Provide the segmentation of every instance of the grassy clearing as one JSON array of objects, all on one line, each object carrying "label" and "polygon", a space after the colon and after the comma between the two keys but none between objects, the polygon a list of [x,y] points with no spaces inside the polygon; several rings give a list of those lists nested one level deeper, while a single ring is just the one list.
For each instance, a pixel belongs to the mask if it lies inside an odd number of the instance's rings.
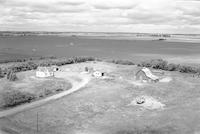
[{"label": "grassy clearing", "polygon": [[68,89],[71,88],[71,84],[64,79],[60,79],[52,77],[48,78],[39,78],[35,77],[35,72],[33,71],[25,71],[27,72],[17,73],[18,79],[17,81],[11,82],[6,79],[2,79],[0,82],[2,86],[0,92],[1,93],[0,98],[0,106],[2,109],[8,107],[10,107],[18,105],[46,97],[60,92]]}]

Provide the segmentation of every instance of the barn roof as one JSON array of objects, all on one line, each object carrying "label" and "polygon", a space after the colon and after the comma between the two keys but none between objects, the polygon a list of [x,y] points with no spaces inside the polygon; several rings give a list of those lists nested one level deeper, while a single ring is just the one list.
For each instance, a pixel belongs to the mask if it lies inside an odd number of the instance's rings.
[{"label": "barn roof", "polygon": [[146,76],[154,80],[160,79],[159,78],[159,77],[152,74],[153,73],[149,70],[151,69],[149,69],[145,67],[141,69],[145,74]]}]

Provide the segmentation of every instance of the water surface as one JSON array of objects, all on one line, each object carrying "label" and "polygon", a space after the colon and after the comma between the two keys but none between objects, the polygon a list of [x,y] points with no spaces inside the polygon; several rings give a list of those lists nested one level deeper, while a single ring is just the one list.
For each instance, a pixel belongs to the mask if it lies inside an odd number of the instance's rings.
[{"label": "water surface", "polygon": [[192,62],[199,62],[200,56],[199,54],[200,50],[200,43],[182,42],[172,42],[153,40],[138,40],[116,39],[85,37],[70,37],[48,36],[25,36],[23,37],[0,37],[0,59],[8,57],[13,58],[33,56],[38,56],[36,55],[42,56],[53,55],[58,57],[87,56],[93,56],[102,58],[119,59],[129,59],[136,60],[150,58],[163,58],[168,59],[172,61],[177,61],[181,62],[185,61]]}]

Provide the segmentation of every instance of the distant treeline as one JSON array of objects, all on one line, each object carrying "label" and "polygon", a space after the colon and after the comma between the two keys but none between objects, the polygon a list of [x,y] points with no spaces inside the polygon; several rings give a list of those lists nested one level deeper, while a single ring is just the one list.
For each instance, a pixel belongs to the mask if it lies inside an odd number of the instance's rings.
[{"label": "distant treeline", "polygon": [[[70,64],[83,62],[90,61],[97,61],[95,60],[109,62],[117,64],[126,65],[137,65],[132,61],[128,60],[102,60],[92,57],[81,57],[63,58],[50,57],[46,58],[44,57],[37,60],[33,59],[29,60],[26,59],[24,62],[24,60],[17,62],[14,63],[10,65],[9,64],[4,67],[1,67],[0,70],[0,77],[4,77],[11,69],[14,72],[18,72],[37,69],[38,66],[50,66],[55,65],[60,66]],[[164,70],[169,71],[178,71],[182,73],[189,73],[193,74],[197,73],[200,74],[200,67],[195,67],[177,64],[169,63],[166,61],[162,59],[152,59],[154,60],[144,61],[140,63],[136,66],[144,67],[148,67],[151,68]],[[7,62],[8,61],[4,62],[7,63]]]},{"label": "distant treeline", "polygon": [[0,64],[4,63],[17,62],[23,62],[35,60],[41,60],[46,59],[44,60],[51,59],[58,59],[54,56],[50,56],[42,57],[37,56],[28,58],[23,58],[9,59],[0,59]]}]

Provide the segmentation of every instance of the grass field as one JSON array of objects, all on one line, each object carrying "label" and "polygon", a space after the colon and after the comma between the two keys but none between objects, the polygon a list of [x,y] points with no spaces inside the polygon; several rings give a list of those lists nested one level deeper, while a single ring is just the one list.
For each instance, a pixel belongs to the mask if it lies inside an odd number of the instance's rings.
[{"label": "grass field", "polygon": [[[83,63],[63,66],[62,69],[70,71],[72,68],[74,72],[81,72],[85,66],[96,68],[100,71],[104,71],[115,79],[99,79],[95,78],[90,81],[87,86],[75,93],[53,102],[12,116],[0,119],[0,126],[2,133],[11,134],[80,134],[170,134],[196,134],[200,133],[200,115],[199,117],[200,109],[200,79],[192,77],[191,75],[177,72],[169,72],[165,71],[163,77],[168,77],[172,78],[172,81],[165,83],[144,83],[139,86],[134,84],[134,73],[139,69],[135,66],[117,65],[116,64],[100,62],[91,62],[87,63]],[[154,98],[166,106],[162,109],[149,109],[139,106],[130,105],[136,97],[143,95],[149,96]],[[38,115],[38,132],[37,129],[37,113]]]},{"label": "grass field", "polygon": [[59,89],[66,90],[70,88],[71,88],[71,84],[67,81],[65,79],[52,77],[46,78],[37,78],[35,75],[35,70],[31,71],[29,71],[17,73],[18,80],[13,82],[9,81],[5,78],[0,80],[1,87],[0,88],[0,105],[1,109],[3,104],[4,105],[3,96],[7,91],[11,91],[16,90],[22,92],[30,93],[34,95],[38,99],[52,94],[57,92],[55,91]]}]

